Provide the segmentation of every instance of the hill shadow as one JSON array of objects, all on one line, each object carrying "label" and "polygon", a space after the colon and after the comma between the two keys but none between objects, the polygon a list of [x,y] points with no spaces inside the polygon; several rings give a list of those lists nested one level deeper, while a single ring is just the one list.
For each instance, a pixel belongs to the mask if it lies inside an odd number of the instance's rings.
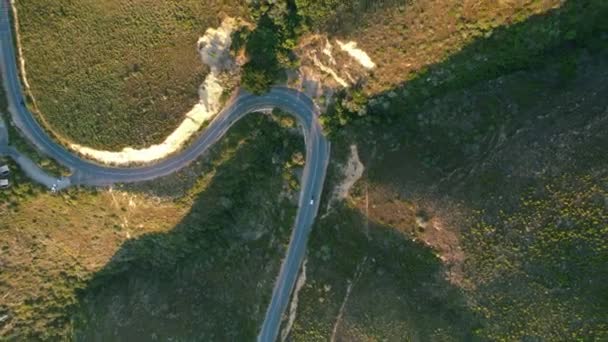
[{"label": "hill shadow", "polygon": [[[287,149],[281,140],[272,138],[278,130],[264,129],[259,137],[238,151],[233,158],[218,166],[216,174],[206,190],[199,195],[189,215],[169,233],[151,234],[127,242],[104,269],[97,273],[82,294],[80,313],[74,319],[77,338],[87,340],[136,340],[168,337],[176,335],[211,340],[250,340],[257,333],[289,235],[295,208],[286,202],[275,205],[282,175],[275,169],[271,151],[279,153]],[[439,177],[458,169],[467,159],[462,148],[479,134],[508,122],[510,132],[517,130],[519,119],[500,112],[480,117],[463,140],[455,145],[438,117],[434,125],[422,128],[416,115],[431,99],[510,73],[540,68],[549,63],[562,65],[555,79],[556,87],[568,82],[573,65],[567,57],[579,55],[584,50],[601,50],[605,42],[607,7],[599,1],[568,1],[559,9],[533,17],[522,23],[494,30],[490,37],[477,40],[440,64],[431,66],[403,85],[378,96],[391,99],[387,108],[373,107],[368,115],[355,121],[353,140],[372,141],[388,134],[389,138],[378,147],[388,147],[394,143],[409,144],[425,151],[421,156],[431,158],[428,164]],[[414,302],[406,301],[415,316],[398,318],[427,327],[421,320],[439,319],[437,324],[443,327],[460,327],[463,339],[468,339],[476,324],[471,312],[462,303],[458,290],[443,280],[435,279],[442,265],[429,248],[395,235],[389,226],[374,225],[371,242],[359,232],[354,238],[344,239],[340,231],[314,228],[308,253],[322,253],[326,245],[338,251],[337,259],[328,262],[319,254],[316,272],[345,292],[343,281],[354,274],[359,262],[369,253],[381,261],[367,270],[414,298]],[[349,213],[352,219],[332,223],[354,232],[366,217]],[[368,296],[377,284],[371,278],[357,295]],[[364,322],[363,307],[358,307],[350,318]],[[372,160],[373,149],[371,145],[363,149],[365,162]],[[371,169],[368,177],[382,183],[378,169]],[[389,320],[404,314],[397,309],[385,313]],[[321,310],[320,317],[335,315],[337,308],[333,305],[330,311]],[[254,239],[244,239],[254,230],[263,234]],[[434,328],[432,321],[422,335],[429,337]],[[349,143],[350,139],[338,135],[338,144]],[[428,292],[428,284],[443,295],[438,296]],[[374,315],[381,316],[383,311],[375,307]],[[442,162],[440,166],[433,165],[433,158]],[[534,84],[522,96],[534,91]],[[391,91],[400,96],[390,98]]]},{"label": "hill shadow", "polygon": [[[608,3],[596,0],[575,1],[571,0],[565,2],[562,6],[545,13],[533,16],[520,23],[480,32],[480,37],[448,57],[443,62],[428,66],[416,73],[414,77],[400,85],[375,96],[375,99],[382,100],[389,105],[384,107],[382,102],[370,103],[370,114],[361,117],[354,112],[350,118],[360,129],[356,132],[362,135],[364,129],[375,129],[368,136],[388,129],[390,133],[401,129],[401,135],[415,141],[426,132],[420,131],[418,122],[420,118],[414,117],[421,109],[431,104],[430,100],[471,87],[477,84],[521,71],[541,70],[549,65],[558,65],[552,86],[558,87],[567,84],[576,73],[576,57],[583,53],[598,53],[608,48],[608,23],[605,19],[608,14]],[[488,129],[509,117],[501,117],[489,112],[486,117],[480,117],[478,130]],[[462,156],[457,154],[453,159],[457,159]],[[524,89],[531,93],[535,89]]]},{"label": "hill shadow", "polygon": [[[605,146],[607,122],[605,95],[608,91],[605,81],[608,70],[608,3],[601,1],[567,1],[559,8],[530,18],[520,23],[495,29],[438,64],[428,66],[409,81],[374,97],[366,115],[350,114],[351,127],[335,129],[336,146],[359,142],[362,160],[366,167],[365,181],[371,188],[376,185],[391,189],[409,200],[418,194],[438,201],[446,199],[469,210],[481,210],[481,228],[470,222],[461,222],[462,234],[480,234],[467,247],[483,255],[467,256],[486,259],[465,265],[470,271],[484,262],[488,273],[476,275],[491,277],[498,268],[503,276],[488,281],[472,292],[483,310],[490,308],[496,317],[486,325],[485,337],[532,340],[570,335],[581,339],[603,338],[602,331],[606,272],[600,272],[598,260],[606,260],[606,254],[596,248],[595,234],[602,234],[601,226],[582,220],[566,225],[569,215],[556,204],[535,213],[548,220],[540,225],[529,223],[515,227],[514,222],[527,212],[519,211],[526,191],[532,188],[541,200],[553,178],[565,183],[563,176],[568,172],[576,181],[592,178],[601,185],[607,157],[599,146]],[[584,198],[589,190],[569,179],[565,190],[581,191],[577,199]],[[590,220],[602,220],[600,201],[599,209]],[[527,306],[531,298],[538,299],[537,307]],[[577,239],[561,238],[576,233]],[[485,242],[487,246],[471,246]],[[541,237],[532,234],[539,230]],[[545,246],[541,253],[536,249]]]},{"label": "hill shadow", "polygon": [[178,225],[169,232],[148,234],[125,242],[103,269],[96,273],[79,295],[80,301],[73,320],[76,340],[142,340],[165,339],[177,336],[187,339],[216,340],[251,340],[256,335],[268,302],[295,216],[295,205],[289,198],[276,196],[283,190],[283,164],[301,145],[294,140],[302,138],[292,136],[261,115],[252,115],[236,126],[254,127],[230,158],[216,167],[209,183],[194,199],[191,210]]},{"label": "hill shadow", "polygon": [[390,226],[369,220],[358,210],[339,204],[333,213],[320,221],[311,234],[307,266],[307,286],[300,291],[297,323],[292,332],[293,340],[306,340],[314,336],[331,336],[335,328],[337,341],[392,340],[474,340],[473,331],[479,324],[476,316],[467,305],[461,289],[448,282],[444,275],[445,267],[433,250],[419,241],[414,240]]},{"label": "hill shadow", "polygon": [[[512,136],[525,125],[535,119],[521,113],[520,107],[535,108],[542,113],[543,96],[558,95],[562,91],[578,86],[582,81],[577,79],[577,70],[593,56],[600,59],[608,54],[608,3],[598,0],[566,1],[561,7],[536,15],[516,24],[480,31],[480,37],[439,63],[428,66],[417,72],[412,78],[393,88],[372,96],[367,105],[367,113],[350,112],[345,106],[331,107],[324,124],[335,142],[333,147],[338,150],[352,142],[365,141],[359,148],[364,165],[373,165],[376,156],[384,156],[407,146],[409,154],[415,156],[418,169],[424,169],[425,175],[418,181],[427,182],[439,178],[450,178],[454,172],[466,172],[471,162],[483,160],[500,139]],[[543,76],[522,77],[519,87],[514,86],[507,94],[493,94],[489,91],[486,99],[471,101],[465,109],[450,114],[449,108],[441,112],[433,108],[445,99],[458,98],[466,99],[468,90],[478,90],[483,87],[498,88],[507,75],[542,72]],[[368,166],[368,177],[373,181],[383,182],[377,176],[388,173]]]},{"label": "hill shadow", "polygon": [[[492,188],[513,169],[506,165],[487,174],[485,178],[477,180],[471,178],[474,165],[487,162],[495,151],[506,148],[505,141],[528,130],[531,125],[541,126],[535,133],[528,133],[528,144],[541,143],[559,128],[584,129],[588,122],[600,120],[604,112],[600,95],[607,88],[599,79],[608,55],[608,2],[597,0],[574,1],[568,0],[560,7],[513,25],[496,28],[482,33],[481,37],[440,63],[426,67],[409,80],[396,87],[374,96],[369,102],[367,114],[345,113],[350,124],[345,128],[338,127],[337,121],[345,119],[344,112],[334,112],[329,127],[336,140],[333,149],[340,149],[352,142],[365,141],[359,148],[362,161],[367,167],[366,177],[373,183],[383,184],[399,178],[411,178],[407,185],[430,192],[443,191],[460,200],[484,200],[479,198],[473,199],[464,195],[457,183],[486,188],[485,194],[492,195]],[[562,107],[580,108],[576,115],[568,117],[550,114]],[[528,186],[532,177],[523,174],[515,182],[514,178],[501,180],[517,184],[519,189]],[[592,143],[589,149],[600,155],[599,151]],[[564,101],[549,101],[553,97]],[[581,151],[590,159],[588,151]]]}]

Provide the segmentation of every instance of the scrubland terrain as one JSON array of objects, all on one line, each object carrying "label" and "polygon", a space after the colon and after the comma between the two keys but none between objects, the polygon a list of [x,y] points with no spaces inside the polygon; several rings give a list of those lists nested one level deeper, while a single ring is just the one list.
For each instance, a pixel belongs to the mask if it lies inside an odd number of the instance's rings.
[{"label": "scrubland terrain", "polygon": [[[560,7],[566,0],[520,1],[479,1],[467,0],[463,1],[441,0],[417,1],[399,1],[395,0],[379,1],[354,0],[348,1],[328,1],[322,2],[298,0],[300,13],[307,19],[306,23],[313,29],[322,27],[321,31],[343,40],[355,40],[360,48],[367,52],[377,65],[372,77],[366,81],[367,92],[374,94],[390,89],[423,73],[428,66],[444,61],[478,38],[489,37],[499,28],[520,23],[534,15],[545,13],[551,9]],[[526,39],[533,39],[532,35]]]},{"label": "scrubland terrain", "polygon": [[[566,336],[570,339],[605,339],[608,317],[605,312],[606,273],[603,266],[608,260],[605,240],[608,226],[607,159],[602,151],[608,144],[608,104],[604,95],[608,90],[603,81],[608,72],[605,53],[594,57],[584,56],[577,60],[577,73],[567,85],[560,84],[556,64],[534,72],[516,73],[429,101],[410,124],[416,126],[417,134],[406,139],[398,129],[385,128],[374,142],[370,136],[359,147],[366,170],[362,180],[357,183],[347,204],[320,221],[313,234],[307,266],[307,284],[299,295],[299,315],[293,333],[293,340],[325,340],[336,329],[336,340],[352,341],[379,340],[511,340],[534,339],[557,341]],[[353,286],[340,319],[339,313],[349,284]],[[502,118],[489,122],[482,119],[489,113],[501,113]],[[466,131],[476,132],[475,142],[461,140]]]},{"label": "scrubland terrain", "polygon": [[[311,39],[356,41],[377,65],[347,90],[338,90],[322,120],[332,139],[332,161],[319,216],[309,242],[305,282],[299,294],[294,323],[287,341],[546,341],[607,339],[608,223],[608,100],[608,27],[606,2],[593,0],[493,1],[315,1],[297,0],[292,3],[253,1],[257,30],[238,32],[250,60],[249,81],[261,92],[283,68],[292,65]],[[0,323],[1,337],[76,337],[80,339],[163,339],[252,340],[259,327],[289,234],[295,209],[298,167],[302,160],[302,141],[291,133],[292,121],[278,114],[274,120],[254,116],[239,124],[209,155],[191,167],[167,179],[121,188],[119,192],[79,190],[57,197],[41,194],[34,186],[15,186],[3,207],[7,218],[2,264],[9,265],[0,283],[9,295],[0,304],[0,314],[11,318]],[[352,146],[356,146],[365,171],[346,199],[329,202],[334,190],[344,182],[343,169]],[[139,229],[138,208],[144,208],[149,216]],[[33,211],[52,220],[28,219],[23,213]],[[26,251],[34,251],[32,267],[22,261]],[[272,37],[256,49],[246,45]],[[104,253],[89,253],[105,243]],[[91,210],[74,211],[79,203]],[[41,279],[54,286],[40,288]],[[87,245],[76,249],[73,239]],[[127,200],[137,195],[134,208]],[[59,220],[65,214],[75,218]]]},{"label": "scrubland terrain", "polygon": [[198,89],[208,71],[201,61],[196,46],[198,38],[202,36],[207,28],[220,26],[222,16],[244,16],[247,7],[237,1],[220,0],[204,1],[73,1],[40,1],[16,1],[20,35],[28,80],[39,117],[51,131],[70,142],[100,149],[118,150],[126,146],[141,147],[161,142],[175,129],[198,100]]},{"label": "scrubland terrain", "polygon": [[[608,28],[604,20],[608,7],[599,1],[500,2],[453,3],[454,11],[439,10],[447,1],[412,1],[400,6],[392,2],[351,4],[358,20],[349,20],[348,4],[335,2],[336,15],[327,14],[326,31],[342,39],[355,39],[377,64],[377,69],[356,88],[339,95],[324,120],[326,130],[334,137],[333,156],[346,154],[348,146],[357,144],[366,170],[343,209],[339,207],[320,221],[313,234],[307,266],[307,284],[299,294],[298,315],[292,334],[293,340],[317,341],[418,340],[422,341],[467,340],[605,340],[608,323],[605,280],[608,275],[601,266],[607,262],[606,242],[608,219],[605,148],[608,144],[608,106],[604,81],[607,71]],[[326,19],[312,16],[320,25]]]},{"label": "scrubland terrain", "polygon": [[4,192],[0,204],[2,215],[0,242],[2,246],[0,284],[4,295],[0,301],[1,316],[6,315],[0,325],[0,337],[10,339],[112,339],[129,337],[150,339],[180,336],[187,339],[206,335],[209,339],[252,338],[256,332],[268,301],[294,218],[302,144],[300,136],[281,130],[279,120],[270,120],[266,115],[252,115],[236,126],[209,154],[178,174],[153,182],[96,191],[79,189],[53,196],[30,184],[18,174],[11,177],[14,183],[9,193]]}]

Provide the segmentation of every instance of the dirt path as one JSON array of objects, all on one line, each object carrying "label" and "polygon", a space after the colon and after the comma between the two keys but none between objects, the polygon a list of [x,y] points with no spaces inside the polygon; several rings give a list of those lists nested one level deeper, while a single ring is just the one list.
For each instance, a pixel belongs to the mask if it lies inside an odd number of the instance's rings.
[{"label": "dirt path", "polygon": [[362,273],[362,269],[367,260],[367,255],[357,267],[353,281],[348,281],[348,284],[345,296],[342,303],[332,331],[330,342],[335,342],[336,340],[337,332],[343,317],[346,305],[351,294],[353,288],[359,279]]}]

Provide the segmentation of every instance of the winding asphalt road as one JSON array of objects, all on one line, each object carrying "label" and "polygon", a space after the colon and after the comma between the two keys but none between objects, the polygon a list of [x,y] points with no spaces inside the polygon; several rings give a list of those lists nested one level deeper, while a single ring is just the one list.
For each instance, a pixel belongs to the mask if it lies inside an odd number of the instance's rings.
[{"label": "winding asphalt road", "polygon": [[[79,157],[55,142],[42,128],[23,104],[24,99],[18,73],[9,15],[8,0],[0,0],[0,65],[12,120],[24,136],[42,152],[70,169],[73,173],[68,178],[56,179],[47,175],[28,159],[17,151],[1,142],[6,138],[0,137],[0,154],[9,155],[25,169],[28,175],[47,186],[57,190],[73,185],[83,185],[98,186],[149,180],[170,174],[184,167],[197,158],[207,150],[225,134],[234,123],[249,113],[275,108],[279,108],[292,114],[303,128],[306,147],[306,158],[301,185],[298,210],[288,250],[274,287],[272,297],[257,341],[276,341],[283,313],[286,308],[305,254],[307,240],[317,213],[330,154],[330,145],[324,136],[318,121],[319,111],[311,99],[296,90],[280,87],[273,88],[267,95],[256,96],[240,91],[215,118],[190,146],[178,154],[169,157],[151,165],[124,168],[101,165]],[[0,135],[7,135],[1,131]]]}]

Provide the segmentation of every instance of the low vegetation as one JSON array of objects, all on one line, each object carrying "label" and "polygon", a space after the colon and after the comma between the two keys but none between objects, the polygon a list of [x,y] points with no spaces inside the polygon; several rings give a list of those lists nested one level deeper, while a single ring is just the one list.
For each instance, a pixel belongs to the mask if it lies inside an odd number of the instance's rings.
[{"label": "low vegetation", "polygon": [[20,34],[28,79],[40,116],[50,130],[69,141],[96,148],[115,150],[128,146],[141,147],[163,141],[183,119],[185,114],[198,100],[197,90],[207,72],[198,55],[195,43],[208,27],[218,27],[223,15],[243,16],[247,9],[238,1],[225,0],[199,1],[147,1],[144,6],[140,1],[93,1],[61,2],[44,0],[35,2],[17,1]]},{"label": "low vegetation", "polygon": [[[57,196],[31,191],[16,199],[14,204],[3,203],[0,245],[3,249],[2,262],[6,267],[1,277],[2,292],[9,294],[0,301],[0,312],[9,318],[0,325],[0,337],[12,339],[118,338],[132,335],[141,337],[140,330],[146,331],[150,338],[206,336],[219,339],[254,336],[266,305],[293,222],[297,197],[289,182],[298,168],[297,155],[302,153],[302,137],[279,129],[280,119],[270,120],[264,115],[252,115],[236,125],[211,153],[175,175],[152,182],[119,187],[111,191],[72,190]],[[257,284],[245,292],[242,283]],[[15,186],[19,193],[28,189]],[[126,287],[138,290],[125,292]]]},{"label": "low vegetation", "polygon": [[608,188],[604,186],[608,180],[608,175],[597,177],[589,173],[575,176],[568,175],[535,184],[522,196],[517,210],[500,211],[496,216],[480,212],[480,217],[467,233],[466,248],[469,255],[467,268],[478,287],[475,291],[476,300],[473,309],[486,319],[486,324],[481,332],[484,337],[494,340],[520,340],[533,336],[548,340],[558,340],[566,336],[572,340],[603,340],[608,338],[608,321],[606,315],[607,300],[605,295],[607,291],[605,266],[608,261],[605,238],[608,234],[608,212],[604,202],[608,195]]},{"label": "low vegetation", "polygon": [[199,191],[187,216],[169,233],[149,235],[125,244],[108,265],[94,277],[85,291],[76,320],[76,337],[83,339],[99,338],[104,339],[141,336],[144,331],[147,337],[163,339],[179,337],[184,339],[201,338],[208,340],[251,339],[255,336],[265,310],[294,219],[296,194],[281,175],[292,172],[292,155],[302,148],[301,137],[277,129],[277,125],[262,117],[249,117],[247,122],[239,123],[225,144],[232,146],[221,153],[222,162],[204,173],[194,187]]},{"label": "low vegetation", "polygon": [[[342,95],[324,119],[324,126],[331,135],[354,120],[369,125],[392,120],[392,115],[404,115],[402,108],[411,113],[427,99],[517,70],[532,70],[565,49],[568,57],[564,58],[561,72],[565,80],[573,71],[570,62],[580,47],[598,48],[602,43],[601,34],[606,28],[603,18],[608,10],[605,3],[598,0],[533,2],[525,5],[503,4],[497,7],[490,2],[483,2],[476,6],[469,4],[416,3],[393,1],[374,2],[354,0],[312,3],[306,0],[276,1],[256,0],[248,3],[248,12],[256,24],[253,30],[246,26],[234,34],[235,45],[245,49],[248,60],[243,67],[242,85],[251,92],[261,94],[285,78],[285,70],[298,65],[292,50],[303,33],[328,31],[331,35],[347,39],[353,37],[379,65],[370,78],[359,83],[355,90]],[[145,51],[154,48],[167,50],[167,40],[179,49],[191,48],[184,41],[200,33],[201,28],[190,23],[197,22],[211,23],[211,18],[197,18],[199,6],[169,3],[145,10],[133,5],[100,6],[101,8],[79,5],[72,9],[62,5],[57,13],[90,12],[73,22],[73,17],[66,15],[41,28],[46,19],[39,14],[54,5],[21,5],[22,33],[29,73],[41,111],[59,134],[92,147],[117,148],[130,144],[140,146],[159,141],[176,125],[196,94],[196,87],[202,78],[201,67],[194,48],[190,53],[180,50],[180,58],[193,57],[187,61],[175,58],[174,54],[161,54],[167,61],[161,60],[157,52],[151,62]],[[67,49],[61,40],[44,38],[45,33],[64,32],[61,25],[73,29],[90,21],[104,25],[95,31],[118,39],[125,34],[135,38],[140,33],[143,38],[130,45],[116,44],[106,39],[113,48],[100,51]],[[52,69],[34,51],[42,41],[56,41],[51,50],[63,66],[82,65],[77,72],[63,73],[70,75],[61,85],[56,82],[59,66]],[[137,12],[140,21],[96,20],[116,6]],[[138,52],[121,70],[119,81],[116,72],[107,72],[108,67],[118,70],[119,64],[110,65],[104,56],[112,53],[123,54],[125,50]],[[373,108],[373,116],[365,108],[370,96],[377,97],[371,106],[382,107],[388,96],[400,98],[402,103],[393,107]],[[156,74],[167,66],[178,65],[172,70],[170,79]],[[109,80],[92,77],[91,64]],[[160,31],[153,28],[162,13],[161,22],[167,22]],[[112,96],[100,92],[115,92],[122,96]],[[205,6],[226,8],[214,3]],[[87,78],[80,76],[87,69]],[[153,43],[140,47],[148,40]],[[72,35],[62,34],[64,40]],[[177,83],[181,78],[189,81]]]},{"label": "low vegetation", "polygon": [[467,306],[462,290],[446,281],[442,275],[444,266],[434,251],[419,241],[415,241],[387,226],[374,222],[367,222],[367,218],[352,208],[339,205],[332,214],[316,225],[309,247],[307,267],[307,282],[299,296],[297,319],[291,335],[294,341],[327,341],[332,335],[337,341],[402,340],[449,341],[471,340],[477,324],[474,313]]},{"label": "low vegetation", "polygon": [[0,157],[0,165],[8,165],[11,171],[9,177],[9,187],[5,189],[0,190],[0,202],[4,208],[18,208],[21,203],[31,197],[38,195],[45,191],[42,187],[31,183],[24,174],[20,172],[18,167],[10,158]]},{"label": "low vegetation", "polygon": [[[358,341],[390,339],[405,335],[423,340],[562,340],[606,340],[606,273],[604,265],[608,260],[605,240],[608,216],[606,178],[606,157],[601,148],[607,144],[606,87],[604,80],[608,71],[606,51],[587,49],[573,59],[574,71],[566,83],[561,75],[562,59],[554,60],[534,71],[526,70],[441,96],[423,103],[415,115],[394,118],[390,127],[383,125],[356,134],[347,129],[349,138],[338,138],[333,150],[357,142],[367,171],[354,190],[346,209],[337,209],[316,227],[310,251],[308,267],[307,287],[301,292],[294,338],[304,340],[326,340],[336,328],[337,339]],[[395,245],[396,252],[417,249],[414,255],[380,258]],[[340,315],[346,289],[352,284],[351,294]],[[329,234],[336,234],[341,242],[333,244]],[[375,242],[383,246],[380,253],[373,252]],[[427,315],[433,317],[418,323],[414,320]]]},{"label": "low vegetation", "polygon": [[[378,62],[390,57],[391,62],[381,63],[363,90],[365,97],[361,98],[362,89],[356,87],[350,95],[344,94],[338,98],[334,107],[324,119],[324,127],[330,135],[335,135],[344,126],[354,122],[366,129],[382,123],[387,124],[415,114],[426,101],[449,92],[471,86],[477,83],[522,70],[532,71],[550,63],[559,63],[560,78],[565,84],[576,70],[573,62],[584,50],[597,51],[608,45],[604,33],[608,31],[608,25],[604,19],[608,13],[608,7],[604,1],[587,0],[583,1],[569,1],[557,9],[546,11],[547,7],[538,7],[537,3],[531,3],[529,7],[513,7],[511,17],[494,16],[489,1],[479,11],[468,13],[463,6],[452,10],[448,26],[454,30],[443,33],[448,36],[451,48],[430,38],[415,50],[404,48],[401,52],[377,45],[385,40],[373,40],[367,47],[364,40],[357,40]],[[380,30],[383,25],[367,22],[369,29],[374,31],[365,35],[366,40],[378,33],[386,36],[388,32],[404,36],[400,45],[421,34],[439,35],[425,25],[415,26],[397,34],[393,29]],[[370,17],[393,10],[392,19],[398,20],[397,13],[415,11],[416,5],[395,8],[389,1],[387,6],[371,12]],[[405,19],[416,21],[421,18],[405,14]],[[387,20],[394,27],[399,27],[394,20]],[[370,101],[367,110],[359,110]],[[397,70],[407,65],[409,70]],[[352,107],[353,98],[356,106]],[[491,23],[486,22],[495,17]]]},{"label": "low vegetation", "polygon": [[84,287],[92,274],[110,260],[114,251],[125,241],[146,233],[168,230],[184,214],[184,210],[167,203],[158,203],[151,199],[118,192],[73,190],[57,196],[39,190],[18,176],[11,176],[13,181],[10,199],[0,198],[0,212],[3,218],[0,224],[0,244],[2,251],[0,258],[3,268],[0,278],[0,289],[4,295],[0,300],[0,311],[3,319],[0,325],[0,337],[7,340],[40,339],[44,340],[66,338],[71,332],[69,316],[78,300],[76,290]]},{"label": "low vegetation", "polygon": [[[606,3],[600,0],[511,2],[472,1],[453,2],[437,1],[294,1],[251,1],[248,6],[258,26],[235,33],[236,50],[244,46],[250,60],[244,67],[243,83],[253,92],[263,93],[293,61],[290,53],[292,41],[306,31],[325,30],[345,38],[354,37],[379,65],[369,80],[338,94],[323,123],[333,139],[332,158],[342,162],[350,144],[356,144],[367,170],[346,201],[327,205],[328,193],[341,176],[333,163],[320,210],[308,247],[306,283],[300,293],[291,339],[297,341],[345,340],[502,341],[607,340],[608,324],[606,312],[608,199],[607,119],[608,35]],[[259,328],[289,237],[299,188],[298,173],[304,157],[301,137],[293,136],[294,121],[277,111],[272,120],[255,115],[236,125],[211,153],[176,175],[148,183],[125,186],[123,200],[107,192],[71,191],[58,198],[42,194],[34,187],[17,185],[5,199],[0,242],[7,271],[0,275],[0,291],[10,295],[0,300],[1,337],[28,339],[157,339],[252,340]],[[141,223],[134,211],[142,208],[151,222]],[[147,202],[131,208],[131,198],[137,194]],[[98,214],[82,218],[75,206]],[[165,198],[153,207],[151,195]],[[104,252],[92,257],[87,251],[101,248]]]}]

